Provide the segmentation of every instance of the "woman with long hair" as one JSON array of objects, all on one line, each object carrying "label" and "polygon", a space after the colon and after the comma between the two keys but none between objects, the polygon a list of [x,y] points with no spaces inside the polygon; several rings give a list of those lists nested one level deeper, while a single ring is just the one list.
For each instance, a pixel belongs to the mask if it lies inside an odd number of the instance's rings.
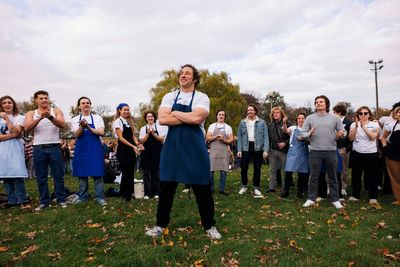
[{"label": "woman with long hair", "polygon": [[27,169],[25,164],[24,143],[22,136],[24,120],[24,116],[20,115],[15,100],[9,96],[4,96],[0,98],[0,178],[4,179],[4,183],[8,197],[7,204],[3,207],[8,208],[19,205],[23,208],[29,208],[29,201],[28,201],[25,189],[24,178],[28,177]]},{"label": "woman with long hair", "polygon": [[364,180],[368,186],[369,196],[369,202],[372,206],[378,204],[377,199],[378,188],[377,173],[379,158],[377,147],[377,136],[378,138],[380,128],[378,122],[372,121],[372,113],[368,106],[362,106],[356,110],[355,122],[352,123],[350,127],[350,132],[348,136],[349,140],[353,141],[353,148],[350,155],[350,164],[352,168],[352,188],[353,192],[351,197],[348,199],[351,201],[357,201],[360,199],[361,191],[361,179],[364,172]]},{"label": "woman with long hair", "polygon": [[122,103],[117,106],[113,124],[113,128],[115,133],[118,140],[117,156],[122,174],[120,188],[120,192],[125,201],[130,201],[132,197],[134,182],[134,176],[136,160],[136,155],[140,154],[140,150],[144,150],[144,147],[140,144],[135,135],[134,121],[131,115],[129,107],[127,103]]}]

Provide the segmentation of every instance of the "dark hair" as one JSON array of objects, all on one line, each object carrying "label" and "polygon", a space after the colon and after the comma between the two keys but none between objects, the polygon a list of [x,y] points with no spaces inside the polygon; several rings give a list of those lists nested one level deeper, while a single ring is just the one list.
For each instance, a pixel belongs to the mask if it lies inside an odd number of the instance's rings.
[{"label": "dark hair", "polygon": [[358,116],[358,114],[362,109],[366,109],[368,111],[369,115],[369,120],[372,120],[373,116],[371,109],[367,106],[363,106],[359,107],[356,111],[356,116]]},{"label": "dark hair", "polygon": [[326,112],[329,112],[330,108],[329,110],[330,106],[330,102],[328,98],[324,95],[320,95],[320,96],[315,97],[314,104],[316,104],[316,100],[321,98],[324,99],[324,100],[326,104]]},{"label": "dark hair", "polygon": [[200,82],[200,78],[201,78],[199,73],[198,71],[193,65],[189,64],[186,64],[182,66],[181,67],[179,71],[178,76],[180,76],[181,71],[182,73],[183,68],[188,67],[192,69],[193,73],[193,79],[195,82],[195,87],[197,87]]},{"label": "dark hair", "polygon": [[303,115],[306,119],[307,116],[305,112],[299,112],[296,117],[296,119],[301,115]]},{"label": "dark hair", "polygon": [[9,99],[12,101],[13,105],[13,115],[17,115],[19,112],[19,108],[18,110],[17,104],[13,98],[11,96],[7,95],[0,98],[0,111],[3,111],[2,105],[1,104],[4,100]]},{"label": "dark hair", "polygon": [[34,96],[35,100],[38,96],[39,95],[47,95],[48,96],[49,95],[47,91],[41,90],[38,91],[34,93]]},{"label": "dark hair", "polygon": [[333,109],[336,113],[341,115],[344,116],[346,115],[347,111],[345,106],[343,105],[337,105],[333,107]]},{"label": "dark hair", "polygon": [[88,100],[90,104],[92,104],[90,99],[87,97],[83,96],[79,98],[77,102],[77,105],[79,108],[80,102],[82,99],[87,99]]},{"label": "dark hair", "polygon": [[246,106],[246,111],[247,113],[247,109],[250,107],[254,107],[252,108],[254,109],[256,114],[258,113],[258,109],[256,105],[252,103],[251,103]]},{"label": "dark hair", "polygon": [[393,111],[398,107],[400,106],[400,102],[396,102],[398,103],[393,104],[391,111]]},{"label": "dark hair", "polygon": [[148,111],[144,112],[143,118],[147,124],[147,122],[148,122],[146,118],[148,114],[152,114],[154,118],[154,122],[155,121],[157,120],[157,116],[156,112],[152,111]]},{"label": "dark hair", "polygon": [[221,109],[217,110],[217,111],[215,115],[217,117],[219,112],[223,111],[225,116],[226,116],[226,111],[222,109]]}]

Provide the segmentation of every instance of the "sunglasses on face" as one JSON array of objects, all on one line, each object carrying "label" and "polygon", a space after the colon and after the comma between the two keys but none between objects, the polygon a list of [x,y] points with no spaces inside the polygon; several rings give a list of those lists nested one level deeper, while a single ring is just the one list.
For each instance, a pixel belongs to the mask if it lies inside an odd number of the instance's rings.
[{"label": "sunglasses on face", "polygon": [[358,112],[358,115],[361,115],[359,116],[364,115],[369,115],[369,113],[367,112]]}]

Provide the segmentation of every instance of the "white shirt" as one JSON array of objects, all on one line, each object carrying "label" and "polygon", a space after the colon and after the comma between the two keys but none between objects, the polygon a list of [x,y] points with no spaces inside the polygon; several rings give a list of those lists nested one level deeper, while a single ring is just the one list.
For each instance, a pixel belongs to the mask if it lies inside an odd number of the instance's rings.
[{"label": "white shirt", "polygon": [[[389,125],[393,124],[392,127],[395,125],[393,123],[397,121],[391,116],[384,116],[379,119],[380,124],[381,122],[382,128],[380,131],[380,136],[382,136],[384,131]],[[387,138],[388,139],[390,138],[390,134]]]},{"label": "white shirt", "polygon": [[[116,133],[116,130],[117,128],[121,130],[122,133],[124,129],[123,125],[124,125],[128,128],[130,128],[130,126],[128,122],[125,118],[121,117],[120,117],[114,121],[112,126],[115,137],[115,138],[119,138],[118,137]],[[122,123],[121,121],[122,119]]]},{"label": "white shirt", "polygon": [[164,127],[159,126],[161,125],[154,124],[151,126],[149,126],[148,124],[146,125],[142,127],[141,127],[140,131],[139,136],[140,139],[144,138],[146,134],[146,128],[148,127],[153,129],[154,130],[158,129],[157,130],[158,132],[158,136],[164,136],[167,134],[164,131]]},{"label": "white shirt", "polygon": [[[49,119],[45,118],[40,120],[40,121],[34,129],[34,136],[33,145],[49,144],[53,144],[60,143],[59,136],[59,128],[52,123]],[[38,110],[35,110],[33,117],[34,120],[41,118],[41,115],[39,115]],[[51,115],[55,117],[55,113],[53,108],[51,108],[50,113]]]},{"label": "white shirt", "polygon": [[298,130],[302,131],[301,127],[299,127],[294,125],[292,126],[291,126],[287,128],[290,132],[290,135],[289,146],[292,142],[292,140],[294,136],[294,133],[295,129],[300,129]]},{"label": "white shirt", "polygon": [[[360,153],[376,153],[377,151],[377,144],[376,140],[371,140],[365,132],[359,124],[357,131],[355,139],[353,142],[353,150],[354,150]],[[378,123],[377,122],[369,121],[367,125],[366,126],[369,131],[379,132],[380,127]],[[354,128],[355,128],[355,122],[353,122],[350,127],[350,130]]]},{"label": "white shirt", "polygon": [[[22,126],[22,129],[24,126],[25,116],[21,115],[17,114],[19,115],[9,115],[11,116],[5,115],[8,116],[11,123],[14,127],[17,126]],[[0,125],[5,127],[6,123],[4,119],[2,117],[0,120]],[[24,142],[21,136],[20,138],[17,139],[23,143],[25,143]],[[7,131],[5,131],[6,134],[10,133],[10,130],[8,128]]]},{"label": "white shirt", "polygon": [[[104,124],[102,117],[96,114],[91,114],[93,118],[93,122],[90,115],[87,116],[83,116],[82,114],[82,120],[84,119],[90,124],[94,123],[94,125],[96,129],[103,128],[105,127]],[[79,121],[80,115],[79,115],[71,119],[71,130],[72,132],[76,132],[79,128],[80,119]]]},{"label": "white shirt", "polygon": [[255,122],[259,120],[259,119],[256,115],[256,119],[254,120],[248,120],[250,119],[246,118],[246,124],[248,137],[248,141],[250,142],[254,142],[255,140]]},{"label": "white shirt", "polygon": [[216,128],[220,130],[221,131],[225,131],[225,135],[227,136],[232,134],[233,132],[231,126],[225,123],[221,123],[215,122],[217,123],[212,123],[209,127],[207,131],[209,133],[213,134]]},{"label": "white shirt", "polygon": [[[210,101],[207,95],[201,92],[197,91],[195,91],[192,104],[192,110],[195,110],[197,108],[202,108],[209,112],[210,102]],[[160,107],[172,108],[173,105],[176,97],[179,91],[177,90],[178,91],[171,92],[165,95],[162,100]],[[180,104],[188,106],[190,103],[192,96],[192,92],[183,92],[181,91],[177,100],[177,104]]]}]

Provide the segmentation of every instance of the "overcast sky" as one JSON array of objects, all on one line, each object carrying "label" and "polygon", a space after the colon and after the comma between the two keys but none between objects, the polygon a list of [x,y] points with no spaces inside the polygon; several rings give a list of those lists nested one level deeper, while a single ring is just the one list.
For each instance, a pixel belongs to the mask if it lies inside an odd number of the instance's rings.
[{"label": "overcast sky", "polygon": [[300,106],[317,95],[326,94],[332,102],[345,101],[351,102],[354,108],[364,104],[375,108],[375,90],[374,75],[367,61],[382,59],[384,67],[378,75],[380,107],[389,107],[400,99],[400,0],[356,1],[345,0],[247,1],[190,0],[182,1],[132,1],[120,0],[72,1],[34,0],[30,1],[0,0],[0,95],[10,94],[18,101],[28,100],[36,90],[43,89],[48,91],[52,100],[66,113],[81,95],[90,97],[94,105],[108,105],[113,109],[119,102],[126,102],[135,108],[142,102],[150,102],[150,90],[161,78],[162,70],[175,69],[186,62],[213,72],[228,72],[233,82],[239,84],[242,92],[253,92],[261,98],[273,90],[281,92],[289,104]]}]

